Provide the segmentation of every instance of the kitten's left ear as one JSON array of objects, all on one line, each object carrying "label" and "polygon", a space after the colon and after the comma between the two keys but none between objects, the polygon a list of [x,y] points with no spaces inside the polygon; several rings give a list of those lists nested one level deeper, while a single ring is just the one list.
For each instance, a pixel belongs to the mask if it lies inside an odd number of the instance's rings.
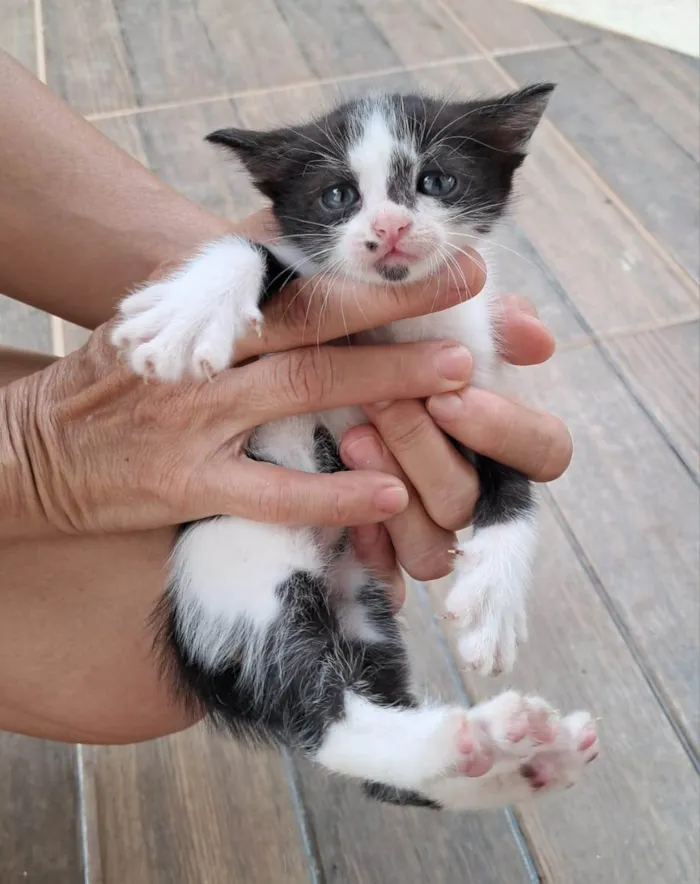
[{"label": "kitten's left ear", "polygon": [[546,108],[555,84],[543,83],[530,86],[516,92],[511,93],[483,106],[478,114],[480,121],[488,134],[488,145],[499,151],[515,154],[523,154]]}]

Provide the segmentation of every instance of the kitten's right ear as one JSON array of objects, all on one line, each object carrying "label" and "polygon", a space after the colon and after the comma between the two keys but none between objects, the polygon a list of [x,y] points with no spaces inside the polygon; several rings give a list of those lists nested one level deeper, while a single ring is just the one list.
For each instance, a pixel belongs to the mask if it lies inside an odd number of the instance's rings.
[{"label": "kitten's right ear", "polygon": [[283,146],[284,140],[280,132],[273,131],[269,132],[231,128],[216,130],[205,137],[205,141],[226,148],[232,151],[250,174],[257,188],[266,196],[274,198],[276,188],[273,183],[279,179],[280,164],[284,156]]},{"label": "kitten's right ear", "polygon": [[271,133],[233,128],[227,128],[214,131],[206,136],[206,141],[232,150],[243,160],[245,156],[265,152],[266,144],[270,137]]}]

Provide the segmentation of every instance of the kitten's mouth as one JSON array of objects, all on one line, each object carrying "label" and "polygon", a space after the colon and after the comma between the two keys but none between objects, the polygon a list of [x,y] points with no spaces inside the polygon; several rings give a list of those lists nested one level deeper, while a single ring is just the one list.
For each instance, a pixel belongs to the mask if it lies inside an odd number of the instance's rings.
[{"label": "kitten's mouth", "polygon": [[379,275],[389,281],[400,281],[406,279],[410,271],[410,265],[415,263],[418,259],[418,256],[404,251],[400,248],[394,247],[377,261],[374,266]]}]

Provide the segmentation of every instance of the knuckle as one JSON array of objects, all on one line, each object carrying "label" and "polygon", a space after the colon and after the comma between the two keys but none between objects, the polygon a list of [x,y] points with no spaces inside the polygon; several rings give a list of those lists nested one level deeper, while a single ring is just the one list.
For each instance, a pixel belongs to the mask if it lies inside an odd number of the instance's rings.
[{"label": "knuckle", "polygon": [[405,451],[419,445],[425,441],[426,434],[430,426],[427,420],[419,416],[411,417],[403,416],[397,420],[392,420],[390,407],[382,422],[383,435],[389,446],[399,451]]},{"label": "knuckle", "polygon": [[441,542],[418,546],[401,564],[410,577],[421,582],[426,582],[439,579],[448,575],[452,569],[451,555],[447,544]]},{"label": "knuckle", "polygon": [[476,496],[471,490],[467,495],[463,493],[446,495],[436,504],[430,505],[424,501],[426,509],[434,522],[444,529],[450,531],[456,531],[464,529],[471,523]]},{"label": "knuckle", "polygon": [[310,348],[297,351],[281,361],[283,375],[281,379],[282,385],[291,401],[306,405],[313,405],[323,402],[334,385],[333,368],[333,362],[325,349],[315,349]]}]

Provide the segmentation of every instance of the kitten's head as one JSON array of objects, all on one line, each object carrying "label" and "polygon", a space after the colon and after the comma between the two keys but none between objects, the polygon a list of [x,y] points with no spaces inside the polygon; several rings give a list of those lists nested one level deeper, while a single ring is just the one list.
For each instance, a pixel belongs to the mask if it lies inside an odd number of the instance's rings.
[{"label": "kitten's head", "polygon": [[345,103],[327,115],[306,125],[267,132],[226,129],[212,133],[207,140],[231,148],[250,174],[257,188],[270,199],[282,231],[319,269],[338,268],[339,273],[367,281],[396,281],[423,278],[470,241],[464,235],[485,235],[507,208],[514,173],[523,160],[528,142],[546,107],[553,85],[541,84],[496,99],[465,102],[448,102],[415,95],[373,95]]}]

